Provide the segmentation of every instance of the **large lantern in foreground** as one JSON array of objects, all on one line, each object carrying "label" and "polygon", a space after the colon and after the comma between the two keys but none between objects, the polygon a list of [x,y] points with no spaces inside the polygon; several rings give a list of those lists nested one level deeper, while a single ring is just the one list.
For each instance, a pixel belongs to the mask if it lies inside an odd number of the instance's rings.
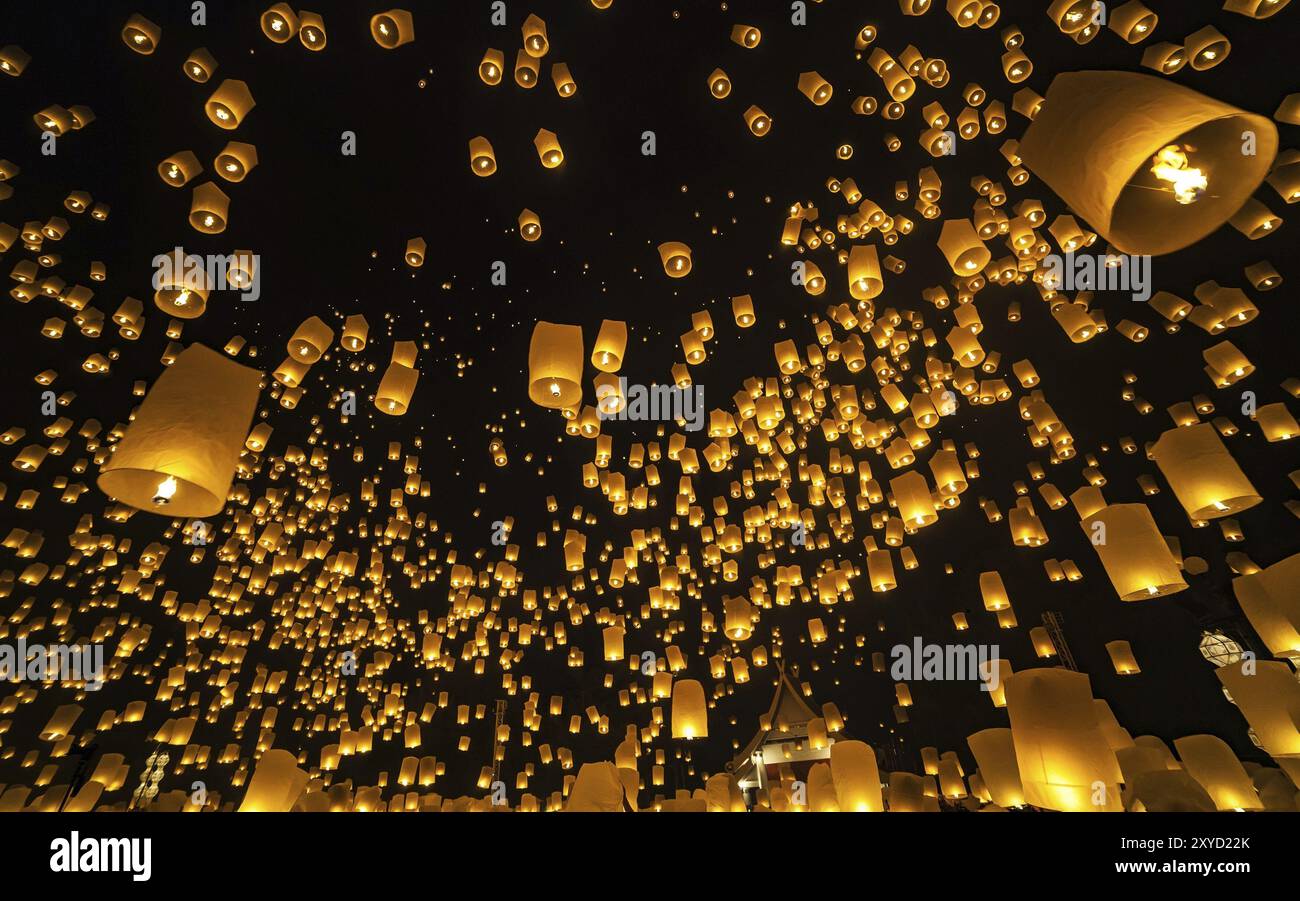
[{"label": "large lantern in foreground", "polygon": [[1231,515],[1259,504],[1262,498],[1227,450],[1212,424],[1202,424],[1175,428],[1163,433],[1152,449],[1152,457],[1174,491],[1190,518],[1200,520],[1214,519]]},{"label": "large lantern in foreground", "polygon": [[[1088,71],[1059,74],[1053,81],[1041,110],[1025,132],[1018,149],[1024,165],[1039,176],[1099,233],[1122,253],[1159,255],[1185,248],[1216,230],[1238,211],[1267,175],[1276,154],[1279,134],[1269,118],[1241,110],[1160,77],[1115,71]],[[1241,151],[1244,132],[1254,133],[1254,155]]]},{"label": "large lantern in foreground", "polygon": [[1047,809],[1080,812],[1122,811],[1119,783],[1123,781],[1117,759],[1099,725],[1087,675],[1063,669],[1033,669],[1014,674],[1006,682],[1007,709],[1026,803]]},{"label": "large lantern in foreground", "polygon": [[203,517],[217,514],[224,505],[254,412],[260,387],[260,373],[236,363],[200,344],[189,346],[155,382],[109,461],[103,467],[97,483],[103,492],[135,508],[184,517]]}]

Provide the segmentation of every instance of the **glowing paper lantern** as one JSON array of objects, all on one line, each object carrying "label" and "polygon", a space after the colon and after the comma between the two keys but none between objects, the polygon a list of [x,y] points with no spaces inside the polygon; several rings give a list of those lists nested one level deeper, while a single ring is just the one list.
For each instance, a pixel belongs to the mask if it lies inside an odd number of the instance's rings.
[{"label": "glowing paper lantern", "polygon": [[672,738],[704,738],[708,737],[707,706],[703,685],[698,681],[688,679],[674,681],[672,696]]},{"label": "glowing paper lantern", "polygon": [[664,271],[670,278],[680,278],[689,274],[692,268],[692,259],[691,250],[684,242],[670,241],[658,245],[658,251]]},{"label": "glowing paper lantern", "polygon": [[[1039,176],[1100,234],[1123,253],[1159,255],[1181,249],[1205,237],[1234,215],[1262,182],[1277,152],[1277,130],[1267,118],[1241,110],[1164,79],[1124,72],[1089,71],[1061,74],[1053,81],[1042,109],[1021,138],[1018,150],[1025,166]],[[1256,134],[1256,155],[1241,155],[1242,131]]]},{"label": "glowing paper lantern", "polygon": [[535,404],[552,409],[562,409],[580,404],[582,396],[583,344],[582,331],[579,326],[538,321],[534,329],[529,348],[529,397]]},{"label": "glowing paper lantern", "polygon": [[1202,734],[1175,739],[1174,745],[1183,767],[1209,794],[1218,810],[1223,811],[1263,809],[1263,805],[1248,774],[1229,746],[1217,736]]},{"label": "glowing paper lantern", "polygon": [[1212,425],[1205,423],[1165,431],[1151,449],[1152,457],[1191,519],[1208,520],[1231,515],[1259,504],[1262,499],[1223,444]]},{"label": "glowing paper lantern", "polygon": [[265,752],[257,763],[238,812],[290,812],[306,787],[309,780],[309,774],[298,768],[296,758],[288,750],[274,749]]},{"label": "glowing paper lantern", "polygon": [[839,810],[847,812],[883,812],[884,807],[877,761],[874,750],[860,740],[836,741],[830,748],[830,768]]},{"label": "glowing paper lantern", "polygon": [[1121,601],[1136,601],[1159,597],[1183,591],[1188,587],[1181,575],[1179,566],[1145,504],[1116,504],[1103,507],[1080,522],[1090,539]]},{"label": "glowing paper lantern", "polygon": [[97,484],[104,493],[134,507],[177,516],[200,518],[218,513],[224,505],[257,402],[261,375],[197,343],[183,351],[156,381],[109,460],[102,467]]},{"label": "glowing paper lantern", "polygon": [[401,9],[392,9],[375,15],[370,19],[370,31],[373,38],[384,49],[394,49],[414,40],[415,36],[412,15],[409,11]]},{"label": "glowing paper lantern", "polygon": [[1020,807],[1026,803],[1017,762],[1015,747],[1011,728],[990,728],[968,736],[967,743],[976,760],[984,784],[991,796],[993,803],[1005,808]]},{"label": "glowing paper lantern", "polygon": [[130,16],[121,33],[122,40],[132,50],[143,55],[151,55],[156,49],[161,37],[161,29],[158,25],[138,13]]},{"label": "glowing paper lantern", "polygon": [[205,112],[210,120],[223,129],[230,130],[237,128],[244,118],[256,104],[246,83],[239,80],[225,79],[205,103]]},{"label": "glowing paper lantern", "polygon": [[1098,724],[1087,675],[1063,669],[1032,669],[1013,674],[1006,682],[1007,709],[1015,747],[1017,763],[1027,804],[1053,810],[1076,811],[1117,811],[1123,808],[1118,786],[1123,780],[1119,765]]}]

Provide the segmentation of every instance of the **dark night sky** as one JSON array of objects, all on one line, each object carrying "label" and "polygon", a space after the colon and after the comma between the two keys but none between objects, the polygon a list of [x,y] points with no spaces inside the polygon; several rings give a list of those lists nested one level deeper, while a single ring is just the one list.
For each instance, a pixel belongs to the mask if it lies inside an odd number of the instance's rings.
[{"label": "dark night sky", "polygon": [[[557,539],[543,552],[529,546],[550,520],[543,499],[555,494],[563,523],[575,503],[601,517],[589,532],[588,565],[606,537],[622,548],[629,529],[666,524],[679,470],[664,461],[658,509],[614,518],[602,498],[579,484],[592,442],[564,436],[560,418],[527,402],[526,348],[536,319],[582,324],[589,345],[602,318],[626,319],[631,337],[624,372],[632,381],[665,380],[693,311],[710,309],[718,334],[694,376],[709,408],[726,407],[745,377],[775,375],[771,343],[791,336],[801,348],[814,340],[806,317],[848,297],[811,298],[789,282],[794,253],[778,241],[786,207],[811,200],[831,222],[843,203],[823,188],[827,176],[853,177],[867,196],[914,219],[917,231],[891,250],[910,264],[876,304],[920,311],[941,336],[952,319],[919,298],[950,275],[934,244],[940,227],[892,200],[892,185],[933,164],[944,181],[944,218],[968,215],[972,175],[1005,176],[999,145],[1024,130],[999,67],[1001,26],[1018,24],[1037,70],[1027,85],[1044,94],[1053,74],[1081,69],[1139,70],[1140,52],[1108,32],[1082,47],[1057,32],[1036,1],[1008,0],[993,30],[959,30],[940,7],[920,19],[901,16],[894,1],[810,3],[806,27],[791,26],[788,3],[618,0],[604,13],[583,2],[509,2],[507,28],[491,26],[488,2],[412,0],[417,42],[389,53],[372,42],[365,23],[382,4],[315,0],[330,35],[324,53],[269,42],[256,27],[263,4],[210,1],[206,27],[190,26],[188,2],[7,2],[0,11],[0,45],[17,42],[34,57],[23,78],[0,80],[0,155],[23,167],[0,219],[13,225],[59,213],[68,190],[83,189],[113,206],[106,225],[74,219],[59,273],[81,283],[90,260],[108,265],[94,303],[108,315],[127,294],[145,300],[148,325],[139,342],[69,333],[58,343],[36,335],[54,302],[8,303],[0,347],[13,378],[0,429],[19,424],[39,439],[39,370],[58,369],[57,389],[78,392],[68,417],[123,423],[134,404],[131,381],[157,377],[166,317],[150,303],[150,259],[178,245],[198,254],[250,247],[262,256],[262,300],[247,304],[220,292],[182,338],[218,348],[237,333],[260,349],[256,364],[273,369],[294,326],[315,313],[337,328],[346,314],[365,312],[372,329],[364,359],[382,370],[393,338],[421,340],[421,379],[411,411],[398,420],[365,413],[344,427],[325,406],[329,385],[372,392],[379,374],[354,375],[337,350],[315,367],[297,414],[274,413],[275,448],[304,443],[314,414],[338,443],[329,472],[345,491],[382,462],[385,443],[422,437],[421,466],[435,493],[423,506],[465,557],[488,544],[491,522],[512,514],[530,586],[564,582]],[[1211,566],[1180,595],[1132,605],[1118,601],[1070,506],[1054,513],[1032,492],[1052,541],[1040,550],[1013,549],[1005,523],[987,524],[976,497],[1013,507],[1012,482],[1047,455],[1029,448],[1014,400],[946,419],[936,435],[979,445],[982,476],[939,524],[908,540],[922,563],[884,597],[857,581],[854,601],[824,612],[801,606],[764,611],[762,637],[775,625],[817,704],[833,700],[847,716],[850,735],[882,748],[892,727],[903,742],[902,768],[919,768],[919,746],[958,751],[973,770],[965,735],[1007,722],[971,684],[912,683],[911,723],[893,727],[893,683],[870,670],[870,653],[904,641],[952,641],[951,613],[967,609],[972,627],[959,641],[999,644],[1018,670],[1036,665],[1027,635],[1045,610],[1061,611],[1074,657],[1132,735],[1219,734],[1242,756],[1263,760],[1197,649],[1201,621],[1236,614],[1224,552],[1239,549],[1264,566],[1300,550],[1286,473],[1300,464],[1292,447],[1265,443],[1239,411],[1241,387],[1257,391],[1260,405],[1287,398],[1278,383],[1294,374],[1296,314],[1290,284],[1266,295],[1248,289],[1262,316],[1227,336],[1259,367],[1248,385],[1214,391],[1202,372],[1201,350],[1215,341],[1193,325],[1167,336],[1160,315],[1117,294],[1097,296],[1111,324],[1128,317],[1153,329],[1142,345],[1111,332],[1083,345],[1070,345],[1030,285],[980,293],[984,348],[1000,350],[1008,383],[1010,363],[1029,356],[1081,453],[1047,477],[1067,495],[1079,485],[1085,452],[1098,454],[1110,503],[1142,501],[1135,479],[1155,464],[1117,449],[1121,435],[1149,442],[1172,425],[1164,408],[1202,392],[1243,429],[1228,447],[1267,501],[1239,517],[1248,541],[1227,546],[1215,525],[1194,531],[1168,487],[1146,500],[1163,531]],[[1178,40],[1211,21],[1235,43],[1230,60],[1210,72],[1183,71],[1172,80],[1268,116],[1291,87],[1286,52],[1300,35],[1291,10],[1267,24],[1220,12],[1218,2],[1147,0],[1162,18],[1155,40]],[[616,665],[614,690],[601,687],[600,628],[591,616],[569,639],[588,654],[584,669],[565,667],[564,652],[527,654],[521,668],[541,696],[566,695],[565,717],[549,719],[537,741],[572,747],[579,762],[611,759],[629,714],[615,698],[630,676]],[[170,153],[191,148],[206,165],[229,138],[257,145],[261,163],[231,195],[230,228],[209,238],[186,226],[190,190],[167,188],[154,169]],[[850,114],[851,97],[882,89],[851,41],[868,20],[895,56],[909,43],[946,60],[953,79],[941,92],[922,86],[900,123]],[[1206,279],[1246,287],[1243,266],[1268,258],[1290,279],[1291,235],[1251,243],[1227,225],[1202,243],[1154,261],[1154,286],[1186,298]],[[72,449],[29,477],[8,468],[0,528],[42,529],[45,562],[59,562],[76,519],[106,504],[94,486],[76,506],[59,505],[47,482],[84,454]],[[1009,108],[1007,134],[963,143],[955,157],[933,160],[916,144],[920,106],[936,98],[955,116],[965,84],[978,81]],[[698,774],[717,770],[752,733],[771,696],[771,666],[710,711],[710,739],[693,748]],[[485,47],[500,48],[511,62],[528,12],[546,19],[551,45],[537,89],[483,85],[475,73]],[[473,726],[474,748],[458,754],[449,712],[440,713],[421,750],[449,763],[435,789],[450,797],[470,790],[488,754],[491,719]],[[2,744],[19,752],[0,762],[0,783],[30,780],[19,764],[52,710],[71,696],[60,688],[19,709]],[[409,708],[446,689],[455,703],[489,704],[500,694],[494,654],[482,679],[465,664],[412,692]],[[222,77],[247,80],[258,104],[235,134],[222,133],[203,116],[202,103]],[[89,105],[98,119],[42,157],[32,114],[51,103]],[[977,573],[1001,571],[1021,626],[1006,632],[981,608]],[[167,706],[151,702],[147,721],[103,735],[100,749],[138,759]],[[117,34],[132,10],[161,24],[164,40],[152,58],[127,52]],[[211,562],[191,568],[177,549],[163,571],[185,601],[199,601],[210,582]],[[417,592],[395,580],[395,616],[446,610],[446,578]],[[102,711],[154,693],[135,679],[90,697],[77,731],[90,730]],[[156,606],[125,597],[120,607],[154,625],[148,661],[184,629]],[[401,746],[345,763],[337,776],[370,785],[381,768],[395,777]],[[664,278],[654,246],[683,240],[694,249],[694,272],[679,282]],[[847,619],[838,655],[800,640],[812,615]],[[567,735],[567,716],[593,702],[613,719],[610,735]],[[479,133],[492,139],[500,169],[485,180],[468,171],[466,141]],[[814,107],[794,89],[798,72],[816,68],[837,90],[828,107]],[[220,61],[214,82],[198,86],[179,72],[186,53],[202,45]],[[539,167],[531,138],[541,126],[559,134],[567,162],[554,172]],[[1128,638],[1144,671],[1129,679],[1114,676],[1103,644]],[[49,581],[0,601],[6,612],[34,593],[38,610],[82,592]],[[144,512],[116,531],[140,547],[159,536],[167,521]],[[300,653],[252,647],[244,676],[256,662],[295,673]],[[90,378],[76,363],[111,346],[122,352],[110,378]],[[549,63],[568,62],[580,91],[563,101],[549,85]],[[729,297],[752,294],[759,324],[742,332],[731,321]],[[1086,578],[1050,585],[1041,561],[1072,558]],[[754,140],[740,116],[754,102],[774,117],[772,134]],[[488,424],[501,424],[512,464],[497,470],[487,454]],[[1126,368],[1156,411],[1145,417],[1120,398]],[[201,724],[193,740],[220,749],[231,739],[228,711],[216,727]],[[727,39],[735,21],[761,27],[762,45],[746,52]],[[543,238],[523,243],[514,222],[525,206],[541,214]],[[616,462],[651,428],[613,423]],[[749,551],[736,585],[708,587],[710,609],[759,572]],[[1040,197],[1052,218],[1065,206],[1037,179],[1011,198]],[[401,260],[407,237],[428,241],[427,263],[413,272]],[[730,98],[713,101],[705,79],[719,65],[734,81]],[[862,566],[863,516],[852,543],[802,560],[844,555]],[[684,647],[699,636],[698,604],[683,596]],[[736,475],[695,477],[703,506]],[[278,746],[299,750],[288,703],[282,704]],[[622,591],[629,610],[640,608],[652,569],[642,566],[642,584]],[[23,488],[44,487],[33,513],[12,508]],[[708,652],[692,656],[691,676],[710,686]],[[534,794],[559,788],[555,769],[539,768]],[[1285,218],[1282,200],[1265,184],[1255,195]],[[628,650],[663,649],[650,635],[632,633]],[[507,286],[488,282],[494,260],[508,263]],[[536,758],[514,744],[504,772]],[[360,439],[368,462],[353,467],[346,449]],[[356,133],[357,156],[340,154],[342,132]],[[641,155],[643,131],[656,132],[657,156]],[[883,150],[887,129],[905,139],[900,153]],[[1023,322],[1005,322],[1010,300],[1022,303]],[[837,162],[833,148],[850,140],[854,159]],[[1295,143],[1297,127],[1280,124],[1282,148]],[[168,649],[162,671],[184,657],[179,643]],[[524,691],[509,702],[516,732]],[[16,246],[0,262],[6,273],[23,252]],[[205,708],[213,690],[191,676]],[[593,612],[614,602],[585,593]],[[699,538],[668,532],[672,548]],[[93,629],[103,610],[76,616]]]}]

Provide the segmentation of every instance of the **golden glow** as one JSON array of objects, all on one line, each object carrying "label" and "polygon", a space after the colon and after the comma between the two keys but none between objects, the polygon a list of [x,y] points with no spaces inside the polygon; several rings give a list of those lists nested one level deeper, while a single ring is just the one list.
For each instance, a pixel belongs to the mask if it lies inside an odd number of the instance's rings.
[{"label": "golden glow", "polygon": [[1168,145],[1160,150],[1153,159],[1151,171],[1157,178],[1171,185],[1177,202],[1184,205],[1193,203],[1204,193],[1208,186],[1208,178],[1201,169],[1190,167],[1187,155],[1178,145]]},{"label": "golden glow", "polygon": [[152,501],[159,506],[168,504],[177,491],[178,485],[177,481],[174,476],[169,476],[158,484]]}]

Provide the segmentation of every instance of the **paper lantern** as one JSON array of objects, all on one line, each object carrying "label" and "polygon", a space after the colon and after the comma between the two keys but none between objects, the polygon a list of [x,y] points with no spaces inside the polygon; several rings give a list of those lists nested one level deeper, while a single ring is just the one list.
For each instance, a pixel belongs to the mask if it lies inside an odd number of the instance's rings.
[{"label": "paper lantern", "polygon": [[955,274],[965,276],[979,272],[988,264],[992,257],[991,253],[981,240],[973,225],[969,219],[944,221],[938,244]]},{"label": "paper lantern", "polygon": [[717,68],[709,75],[709,88],[711,95],[717,99],[724,99],[730,94],[732,85],[730,80],[724,70]]},{"label": "paper lantern", "polygon": [[419,236],[408,239],[404,253],[404,259],[408,266],[415,268],[423,267],[427,246],[426,240]]},{"label": "paper lantern", "polygon": [[288,351],[294,359],[306,364],[316,363],[333,342],[334,331],[317,316],[312,316],[302,322],[288,341]]},{"label": "paper lantern", "polygon": [[273,749],[264,753],[257,763],[238,812],[290,812],[306,787],[309,780],[309,774],[297,767],[297,760],[290,751]]},{"label": "paper lantern", "polygon": [[833,93],[833,88],[821,75],[814,71],[800,73],[798,80],[798,88],[814,105],[819,106],[825,105],[830,99]]},{"label": "paper lantern", "polygon": [[664,271],[670,278],[680,278],[688,275],[693,267],[691,250],[685,243],[674,241],[669,241],[658,245],[658,251]]},{"label": "paper lantern", "polygon": [[543,166],[549,169],[556,168],[564,162],[564,154],[557,137],[555,133],[543,128],[538,131],[534,138],[535,149]]},{"label": "paper lantern", "polygon": [[536,86],[539,76],[539,66],[537,61],[529,55],[525,49],[521,48],[516,55],[514,73],[515,82],[519,86],[530,90]]},{"label": "paper lantern", "polygon": [[186,75],[198,84],[206,83],[213,75],[217,67],[217,63],[211,52],[204,48],[198,48],[190,53],[183,64],[182,68]]},{"label": "paper lantern", "polygon": [[928,484],[924,476],[913,470],[890,480],[890,489],[894,496],[900,516],[911,529],[919,529],[936,522],[938,517]]},{"label": "paper lantern", "polygon": [[174,363],[159,376],[109,460],[101,468],[98,485],[104,493],[138,509],[155,511],[171,516],[200,518],[217,514],[224,505],[257,402],[260,382],[260,373],[233,362],[200,344],[192,345],[179,355]]},{"label": "paper lantern", "polygon": [[545,22],[534,14],[530,14],[522,24],[521,29],[524,49],[531,56],[535,58],[542,58],[548,53],[549,47]]},{"label": "paper lantern", "polygon": [[534,329],[529,347],[529,397],[536,404],[553,410],[579,405],[582,397],[583,341],[581,327],[573,325],[562,325],[539,320]]},{"label": "paper lantern", "polygon": [[976,760],[982,780],[991,797],[993,803],[1004,808],[1022,807],[1026,803],[1017,762],[1015,747],[1011,729],[1003,728],[990,728],[968,736],[967,743]]},{"label": "paper lantern", "polygon": [[138,13],[129,17],[121,33],[122,40],[132,50],[142,55],[151,55],[156,49],[161,37],[161,30],[158,25]]},{"label": "paper lantern", "polygon": [[219,234],[226,229],[230,198],[214,183],[206,182],[193,190],[189,220],[191,227],[205,234]]},{"label": "paper lantern", "polygon": [[1226,691],[1249,723],[1264,750],[1277,761],[1294,781],[1300,778],[1300,731],[1295,726],[1294,713],[1300,703],[1300,684],[1287,664],[1274,661],[1257,661],[1253,671],[1238,664],[1221,667],[1216,670],[1216,675]]},{"label": "paper lantern", "polygon": [[1222,9],[1257,19],[1269,18],[1287,6],[1290,0],[1226,0]]},{"label": "paper lantern", "polygon": [[747,49],[752,49],[758,46],[761,40],[761,31],[757,28],[753,26],[741,24],[737,24],[732,27],[730,38],[733,42]]},{"label": "paper lantern", "polygon": [[31,56],[16,45],[7,45],[0,49],[0,71],[13,77],[20,76],[30,61]]},{"label": "paper lantern", "polygon": [[357,352],[363,349],[366,345],[368,334],[368,323],[363,314],[353,314],[346,318],[342,334],[341,345],[346,349],[353,352]]},{"label": "paper lantern", "polygon": [[[1257,633],[1271,653],[1277,656],[1291,658],[1300,657],[1300,554],[1295,554],[1256,572],[1236,577],[1232,583],[1234,594],[1244,613]],[[1237,660],[1221,659],[1216,661],[1222,666]],[[1231,654],[1239,655],[1240,647]]]},{"label": "paper lantern", "polygon": [[753,625],[752,614],[752,608],[748,601],[741,596],[724,599],[725,621],[725,631],[728,637],[735,641],[742,641],[750,637]]},{"label": "paper lantern", "polygon": [[170,156],[158,165],[158,171],[164,182],[174,187],[181,187],[201,172],[203,168],[196,155],[191,151],[183,151]]},{"label": "paper lantern", "polygon": [[1228,745],[1216,736],[1201,734],[1175,739],[1174,745],[1183,767],[1209,794],[1218,810],[1223,811],[1260,810],[1263,806],[1249,776]]},{"label": "paper lantern", "polygon": [[370,18],[370,31],[373,38],[382,48],[391,50],[410,42],[415,38],[412,14],[408,10],[398,9],[391,9]]},{"label": "paper lantern", "polygon": [[236,129],[256,104],[246,83],[239,80],[225,79],[205,103],[204,110],[210,121],[224,129],[231,130]]},{"label": "paper lantern", "polygon": [[504,64],[504,55],[500,50],[489,48],[484,54],[480,62],[478,71],[481,80],[486,84],[493,86],[499,84],[503,76]]},{"label": "paper lantern", "polygon": [[542,227],[538,215],[531,210],[525,208],[518,217],[518,224],[520,236],[527,242],[537,241],[542,236]]},{"label": "paper lantern", "polygon": [[743,114],[743,118],[751,133],[758,137],[766,135],[771,130],[772,120],[758,105],[750,105]]},{"label": "paper lantern", "polygon": [[316,52],[323,51],[327,44],[327,36],[322,15],[304,10],[298,10],[298,16],[299,22],[298,37],[303,46],[310,51]]},{"label": "paper lantern", "polygon": [[1151,36],[1158,22],[1158,16],[1139,0],[1130,0],[1112,11],[1106,24],[1115,33],[1131,44],[1137,44]]},{"label": "paper lantern", "polygon": [[752,298],[748,295],[740,295],[732,298],[732,305],[733,317],[737,325],[742,328],[747,328],[753,325],[756,320]]},{"label": "paper lantern", "polygon": [[877,251],[874,245],[855,245],[850,251],[848,261],[848,274],[850,295],[856,300],[867,301],[879,296],[883,290],[883,283]]},{"label": "paper lantern", "polygon": [[1195,520],[1208,520],[1231,515],[1259,504],[1262,498],[1238,466],[1210,424],[1205,423],[1165,431],[1151,449],[1152,458],[1170,484],[1189,517]]},{"label": "paper lantern", "polygon": [[617,373],[622,365],[627,343],[627,322],[611,320],[603,320],[594,343],[591,358],[592,366],[604,373]]},{"label": "paper lantern", "polygon": [[480,177],[486,177],[495,173],[497,166],[495,155],[492,146],[486,137],[478,136],[469,140],[469,150],[471,170]]},{"label": "paper lantern", "polygon": [[381,379],[375,398],[375,407],[388,415],[401,416],[407,411],[420,375],[419,370],[393,359],[390,363]]},{"label": "paper lantern", "polygon": [[[1159,255],[1191,245],[1219,227],[1241,208],[1270,169],[1277,149],[1277,130],[1267,118],[1241,110],[1164,79],[1125,72],[1090,71],[1060,74],[1052,83],[1042,111],[1028,127],[1017,149],[1026,167],[1039,176],[1121,253]],[[1241,155],[1241,133],[1255,132],[1257,154]]]},{"label": "paper lantern", "polygon": [[602,631],[602,637],[604,649],[604,660],[609,661],[619,661],[624,659],[624,638],[625,630],[618,626],[609,626]]},{"label": "paper lantern", "polygon": [[1135,675],[1141,672],[1140,668],[1134,656],[1129,642],[1121,640],[1106,643],[1105,647],[1117,675]]},{"label": "paper lantern", "polygon": [[1080,524],[1089,537],[1121,601],[1137,601],[1160,597],[1182,591],[1188,587],[1180,573],[1180,569],[1146,504],[1111,504],[1083,517]]},{"label": "paper lantern", "polygon": [[1123,780],[1119,765],[1098,724],[1087,675],[1063,669],[1029,669],[1012,675],[1005,684],[1007,706],[1017,763],[1026,802],[1034,807],[1075,812],[1122,810],[1119,785]]},{"label": "paper lantern", "polygon": [[225,147],[221,150],[214,161],[214,169],[220,177],[233,183],[237,183],[243,180],[247,175],[259,163],[256,149],[253,145],[239,142],[228,142]]},{"label": "paper lantern", "polygon": [[703,686],[699,681],[691,679],[674,681],[672,693],[672,738],[692,739],[708,737],[707,704]]},{"label": "paper lantern", "polygon": [[999,573],[995,571],[980,572],[979,579],[979,586],[985,609],[991,612],[996,612],[1010,607],[1009,597]]},{"label": "paper lantern", "polygon": [[260,18],[260,26],[264,35],[276,43],[286,43],[298,33],[299,27],[298,17],[287,2],[277,2],[265,11]]}]

